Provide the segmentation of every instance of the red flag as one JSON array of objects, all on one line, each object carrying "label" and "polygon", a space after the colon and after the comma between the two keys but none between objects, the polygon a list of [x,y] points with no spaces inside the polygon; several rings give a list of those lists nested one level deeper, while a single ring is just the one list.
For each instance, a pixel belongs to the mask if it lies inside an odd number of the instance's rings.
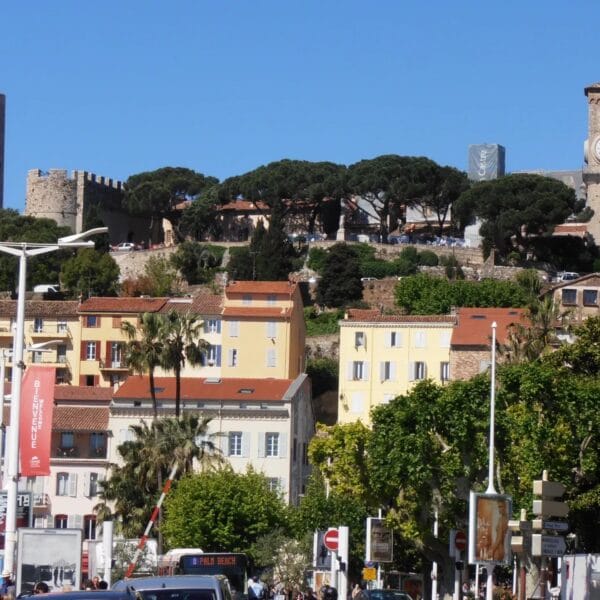
[{"label": "red flag", "polygon": [[30,365],[27,369],[22,384],[19,438],[20,466],[20,475],[25,476],[50,475],[50,454],[54,397],[55,373],[55,368]]}]

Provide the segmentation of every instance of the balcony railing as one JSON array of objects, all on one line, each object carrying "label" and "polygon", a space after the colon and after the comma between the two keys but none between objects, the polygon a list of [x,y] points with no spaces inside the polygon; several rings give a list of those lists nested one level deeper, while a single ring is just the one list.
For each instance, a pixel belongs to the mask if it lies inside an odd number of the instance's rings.
[{"label": "balcony railing", "polygon": [[107,446],[93,447],[87,447],[73,446],[71,447],[59,447],[54,450],[52,458],[63,459],[79,459],[77,460],[86,459],[107,459]]},{"label": "balcony railing", "polygon": [[28,329],[31,336],[34,337],[49,337],[61,339],[64,338],[71,338],[71,333],[68,326],[60,326],[56,324],[45,324],[41,326],[30,325]]},{"label": "balcony railing", "polygon": [[120,370],[124,371],[129,370],[124,361],[120,360],[105,359],[101,358],[99,362],[101,370]]}]

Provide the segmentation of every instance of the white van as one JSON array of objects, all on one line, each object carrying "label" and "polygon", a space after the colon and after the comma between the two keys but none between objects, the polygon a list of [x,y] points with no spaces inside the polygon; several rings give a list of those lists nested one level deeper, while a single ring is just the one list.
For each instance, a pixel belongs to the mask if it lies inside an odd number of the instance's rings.
[{"label": "white van", "polygon": [[60,284],[40,284],[35,286],[34,285],[33,293],[60,293]]}]

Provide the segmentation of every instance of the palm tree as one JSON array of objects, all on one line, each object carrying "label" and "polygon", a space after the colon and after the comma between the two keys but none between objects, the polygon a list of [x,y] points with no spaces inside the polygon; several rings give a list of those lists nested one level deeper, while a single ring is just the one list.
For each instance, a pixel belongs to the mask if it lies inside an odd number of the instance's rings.
[{"label": "palm tree", "polygon": [[[123,322],[121,327],[128,339],[125,349],[125,361],[126,365],[141,375],[148,372],[149,376],[150,395],[151,395],[154,421],[158,418],[158,412],[154,379],[155,368],[162,365],[165,347],[165,339],[164,335],[165,321],[164,316],[159,314],[147,312],[139,315],[139,327],[127,321]],[[138,338],[138,329],[140,334]]]},{"label": "palm tree", "polygon": [[181,372],[187,362],[194,366],[202,363],[203,356],[209,344],[200,338],[203,323],[198,316],[190,313],[181,314],[173,310],[166,314],[164,332],[164,346],[162,366],[166,369],[175,371],[175,415],[178,419],[180,415],[181,379]]}]

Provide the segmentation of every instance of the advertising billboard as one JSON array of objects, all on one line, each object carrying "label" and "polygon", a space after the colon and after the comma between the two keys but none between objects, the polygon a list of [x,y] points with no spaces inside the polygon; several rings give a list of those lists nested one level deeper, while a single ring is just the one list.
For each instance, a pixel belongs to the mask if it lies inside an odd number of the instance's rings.
[{"label": "advertising billboard", "polygon": [[393,533],[391,529],[385,527],[383,518],[367,518],[366,547],[366,562],[376,562],[380,563],[387,562],[393,562]]},{"label": "advertising billboard", "polygon": [[512,500],[510,496],[498,494],[488,494],[471,492],[469,510],[469,563],[500,563],[511,564],[510,534],[508,523],[512,513]]},{"label": "advertising billboard", "polygon": [[[32,509],[33,505],[31,492],[18,492],[17,496],[16,527],[31,527],[33,522],[32,519],[33,514]],[[3,555],[5,544],[6,515],[7,509],[7,491],[0,491],[0,550]]]},{"label": "advertising billboard", "polygon": [[482,181],[494,179],[504,176],[505,172],[505,150],[503,146],[496,144],[476,144],[469,146],[468,157],[468,177],[473,181]]},{"label": "advertising billboard", "polygon": [[24,593],[31,593],[35,584],[43,580],[48,586],[50,592],[63,591],[75,591],[79,589],[81,582],[82,537],[83,533],[81,529],[61,529],[19,528],[18,533],[18,546],[16,590],[17,594]]}]

